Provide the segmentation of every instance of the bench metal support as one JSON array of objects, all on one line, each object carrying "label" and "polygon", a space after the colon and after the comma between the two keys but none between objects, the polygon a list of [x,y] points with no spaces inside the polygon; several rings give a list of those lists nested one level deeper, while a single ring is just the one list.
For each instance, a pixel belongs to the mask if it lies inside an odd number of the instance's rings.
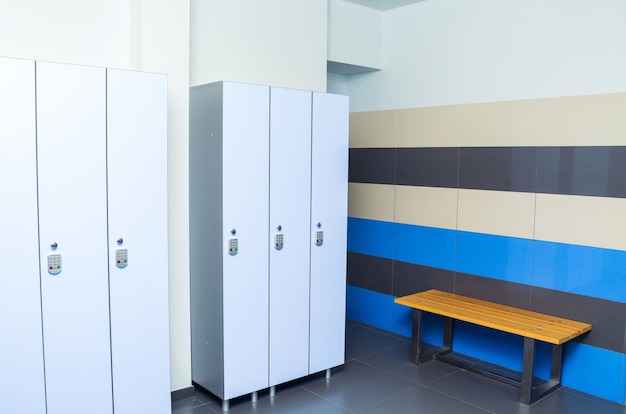
[{"label": "bench metal support", "polygon": [[412,334],[410,359],[413,364],[420,364],[435,359],[454,365],[469,371],[475,372],[520,388],[520,402],[529,405],[561,387],[562,349],[562,345],[552,345],[552,355],[550,380],[546,382],[533,376],[534,367],[535,339],[524,337],[522,373],[517,372],[491,364],[479,362],[469,363],[452,352],[452,340],[453,318],[444,317],[443,346],[426,354],[421,340],[422,318],[422,311],[418,309],[413,309],[412,318]]}]

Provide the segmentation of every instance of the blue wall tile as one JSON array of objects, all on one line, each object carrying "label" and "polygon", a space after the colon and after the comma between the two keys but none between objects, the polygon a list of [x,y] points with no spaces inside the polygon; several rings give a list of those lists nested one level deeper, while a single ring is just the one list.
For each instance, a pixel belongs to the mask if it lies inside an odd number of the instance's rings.
[{"label": "blue wall tile", "polygon": [[347,317],[385,330],[391,330],[391,309],[394,297],[365,289],[349,285],[347,287]]},{"label": "blue wall tile", "polygon": [[372,220],[348,217],[348,228],[347,232],[348,238],[347,242],[348,246],[348,251],[374,256],[391,259],[393,252],[393,238],[394,224],[390,222]]},{"label": "blue wall tile", "polygon": [[469,232],[457,231],[456,271],[518,283],[530,284],[532,270],[533,240]]},{"label": "blue wall tile", "polygon": [[564,386],[568,387],[612,401],[624,404],[626,391],[625,360],[626,356],[623,354],[594,347],[574,342],[568,342],[565,346],[564,352],[562,382]]},{"label": "blue wall tile", "polygon": [[399,261],[450,270],[454,270],[455,238],[456,231],[444,229],[412,225],[402,224],[395,224],[395,238],[393,258]]},{"label": "blue wall tile", "polygon": [[626,252],[614,250],[549,242],[535,240],[534,245],[534,257],[532,285],[567,292],[622,302],[626,302]]}]

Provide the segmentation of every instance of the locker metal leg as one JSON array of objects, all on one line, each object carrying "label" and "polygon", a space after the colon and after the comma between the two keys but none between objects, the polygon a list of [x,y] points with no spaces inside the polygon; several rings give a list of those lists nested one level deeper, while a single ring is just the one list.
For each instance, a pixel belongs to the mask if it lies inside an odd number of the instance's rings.
[{"label": "locker metal leg", "polygon": [[276,393],[276,386],[271,386],[269,392],[269,396],[271,397],[275,397]]},{"label": "locker metal leg", "polygon": [[326,380],[330,380],[331,374],[331,369],[329,368],[327,369],[326,370],[326,374],[325,376]]},{"label": "locker metal leg", "polygon": [[228,412],[229,410],[229,400],[225,399],[226,400],[222,400],[222,411],[224,412]]},{"label": "locker metal leg", "polygon": [[256,403],[258,400],[258,391],[256,391],[251,393],[251,401],[252,403]]}]

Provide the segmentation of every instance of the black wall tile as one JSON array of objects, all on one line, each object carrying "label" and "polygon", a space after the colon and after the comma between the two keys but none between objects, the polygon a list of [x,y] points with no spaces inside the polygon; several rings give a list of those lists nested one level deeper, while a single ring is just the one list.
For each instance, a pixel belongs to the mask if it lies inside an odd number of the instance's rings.
[{"label": "black wall tile", "polygon": [[455,279],[455,284],[454,293],[515,307],[523,309],[529,309],[530,303],[530,286],[522,284],[457,272]]},{"label": "black wall tile", "polygon": [[592,324],[592,330],[577,340],[583,343],[621,353],[626,353],[625,337],[626,333],[626,303],[617,302],[542,288],[531,287],[531,310]]},{"label": "black wall tile", "polygon": [[451,292],[453,288],[454,276],[454,271],[430,267],[397,261],[393,261],[393,296],[403,296],[431,289],[437,289]]},{"label": "black wall tile", "polygon": [[537,179],[537,192],[544,193],[626,198],[626,147],[603,147],[592,146],[588,147],[538,147]]},{"label": "black wall tile", "polygon": [[458,182],[459,148],[443,147],[440,148],[398,148],[396,157],[397,161],[396,179],[396,183],[401,185],[444,187],[457,188]]},{"label": "black wall tile", "polygon": [[383,258],[356,253],[348,252],[347,261],[347,283],[351,285],[389,295],[392,295],[392,260]]},{"label": "black wall tile", "polygon": [[460,151],[459,174],[459,188],[506,191],[529,192],[535,192],[537,147],[461,147]]},{"label": "black wall tile", "polygon": [[394,184],[395,180],[396,148],[353,148],[349,150],[349,182],[365,183]]}]

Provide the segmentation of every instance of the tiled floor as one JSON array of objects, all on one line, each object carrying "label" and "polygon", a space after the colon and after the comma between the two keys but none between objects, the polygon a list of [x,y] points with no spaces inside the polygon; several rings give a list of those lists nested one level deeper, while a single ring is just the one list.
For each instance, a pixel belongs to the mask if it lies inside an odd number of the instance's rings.
[{"label": "tiled floor", "polygon": [[[348,321],[346,343],[346,365],[333,369],[331,378],[327,381],[323,373],[277,387],[276,397],[269,397],[268,390],[260,391],[257,403],[252,403],[249,395],[230,401],[230,414],[256,413],[329,413],[414,413],[435,414],[451,413],[476,414],[483,413],[518,414],[626,414],[626,407],[566,388],[561,388],[554,393],[530,406],[518,402],[519,392],[518,388],[436,361],[431,361],[418,367],[408,361],[410,340],[356,322]],[[204,414],[221,413],[221,401],[210,394],[197,390],[194,396],[173,402],[173,414]]]}]

